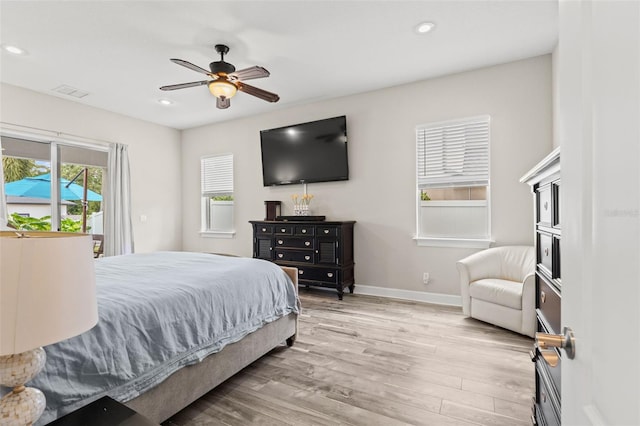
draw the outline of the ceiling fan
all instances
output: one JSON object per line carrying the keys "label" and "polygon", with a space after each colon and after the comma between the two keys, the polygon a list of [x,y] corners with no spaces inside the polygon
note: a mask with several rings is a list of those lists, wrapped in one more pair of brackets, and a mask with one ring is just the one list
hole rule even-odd
{"label": "ceiling fan", "polygon": [[257,97],[269,102],[276,102],[280,99],[278,95],[244,83],[247,80],[267,77],[271,74],[264,68],[259,66],[255,66],[236,71],[235,66],[229,63],[224,61],[224,55],[228,53],[229,47],[222,44],[217,44],[214,49],[221,55],[221,60],[212,62],[209,65],[210,71],[193,64],[187,61],[179,59],[170,59],[172,62],[198,72],[208,75],[213,80],[208,80],[163,86],[159,88],[164,91],[168,91],[204,85],[208,86],[210,92],[217,98],[216,103],[217,108],[222,109],[227,109],[230,105],[230,98],[234,96],[238,90]]}

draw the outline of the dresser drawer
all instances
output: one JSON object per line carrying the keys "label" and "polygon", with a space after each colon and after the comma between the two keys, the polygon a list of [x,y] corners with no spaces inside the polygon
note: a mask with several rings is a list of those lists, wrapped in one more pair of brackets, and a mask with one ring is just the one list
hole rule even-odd
{"label": "dresser drawer", "polygon": [[257,236],[258,235],[269,235],[273,234],[274,228],[272,225],[261,225],[259,224],[255,226]]}
{"label": "dresser drawer", "polygon": [[313,249],[313,238],[284,237],[276,236],[275,241],[275,246],[278,247],[302,248]]}
{"label": "dresser drawer", "polygon": [[275,261],[285,261],[305,263],[314,263],[314,256],[312,251],[301,251],[279,250],[275,250]]}
{"label": "dresser drawer", "polygon": [[295,225],[297,226],[294,226],[294,235],[299,236],[312,236],[315,234],[315,230],[314,226],[299,225]]}
{"label": "dresser drawer", "polygon": [[538,286],[537,299],[536,304],[538,308],[541,319],[549,328],[548,332],[552,334],[561,334],[561,296],[552,285],[547,282],[546,278],[538,273],[537,278]]}
{"label": "dresser drawer", "polygon": [[538,260],[538,264],[548,276],[548,277],[552,278],[553,274],[552,272],[554,268],[553,263],[554,256],[553,249],[553,239],[552,235],[542,232],[538,232],[537,256]]}
{"label": "dresser drawer", "polygon": [[275,225],[274,227],[276,236],[277,235],[293,235],[294,226],[292,225]]}
{"label": "dresser drawer", "polygon": [[328,283],[335,284],[339,282],[339,270],[331,268],[298,267],[298,276],[299,280],[319,281]]}
{"label": "dresser drawer", "polygon": [[539,187],[537,191],[537,215],[538,213],[537,221],[539,224],[544,225],[551,226],[552,222],[552,191],[551,184],[547,184]]}
{"label": "dresser drawer", "polygon": [[338,227],[332,226],[318,226],[317,229],[317,236],[322,237],[333,237],[338,236]]}
{"label": "dresser drawer", "polygon": [[544,424],[548,426],[560,426],[560,404],[550,387],[549,381],[547,376],[539,363],[545,361],[538,361],[536,364],[536,396],[537,408],[541,417],[544,419]]}

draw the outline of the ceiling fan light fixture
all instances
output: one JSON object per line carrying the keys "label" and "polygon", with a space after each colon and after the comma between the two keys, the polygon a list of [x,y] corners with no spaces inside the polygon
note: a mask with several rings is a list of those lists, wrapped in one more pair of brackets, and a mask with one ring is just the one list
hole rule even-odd
{"label": "ceiling fan light fixture", "polygon": [[218,98],[223,98],[230,99],[235,95],[237,91],[237,87],[233,84],[224,78],[220,78],[209,83],[208,82],[208,86],[210,93]]}

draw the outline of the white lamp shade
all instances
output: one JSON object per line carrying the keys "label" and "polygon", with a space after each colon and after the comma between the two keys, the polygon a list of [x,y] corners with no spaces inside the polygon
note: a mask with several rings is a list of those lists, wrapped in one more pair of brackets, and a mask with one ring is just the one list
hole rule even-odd
{"label": "white lamp shade", "polygon": [[92,237],[86,234],[53,232],[11,231],[0,231],[0,355],[16,354],[42,346],[58,342],[82,333],[93,327],[98,319]]}

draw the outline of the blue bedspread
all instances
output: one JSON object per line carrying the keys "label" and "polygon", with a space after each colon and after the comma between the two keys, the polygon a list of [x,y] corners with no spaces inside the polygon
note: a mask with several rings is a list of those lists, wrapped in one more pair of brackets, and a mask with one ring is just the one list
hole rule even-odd
{"label": "blue bedspread", "polygon": [[45,347],[48,359],[45,368],[30,385],[42,389],[47,399],[47,407],[38,424],[44,424],[101,396],[108,395],[120,401],[130,400],[159,383],[182,366],[195,363],[272,321],[298,310],[296,294],[288,277],[277,265],[261,260],[182,252],[160,252],[103,258],[96,261],[99,322],[92,330],[65,341]]}

